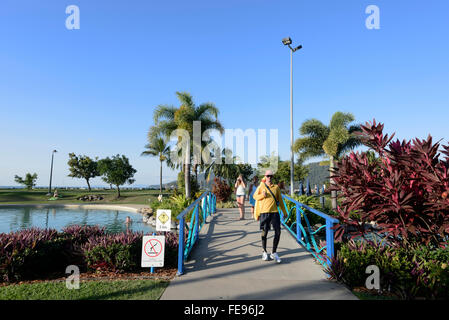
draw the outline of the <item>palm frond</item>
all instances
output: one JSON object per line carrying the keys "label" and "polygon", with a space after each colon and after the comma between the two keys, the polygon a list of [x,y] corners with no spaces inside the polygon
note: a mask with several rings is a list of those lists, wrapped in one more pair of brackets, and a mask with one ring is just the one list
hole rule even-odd
{"label": "palm frond", "polygon": [[162,119],[166,119],[164,120],[170,121],[174,120],[175,114],[177,108],[173,106],[169,105],[158,105],[154,111],[153,115],[154,123],[156,124]]}
{"label": "palm frond", "polygon": [[182,106],[194,107],[194,104],[192,96],[187,92],[176,92],[176,94]]}
{"label": "palm frond", "polygon": [[339,127],[347,127],[348,124],[355,120],[355,119],[352,113],[346,113],[338,111],[333,114],[329,127],[331,131],[332,130]]}

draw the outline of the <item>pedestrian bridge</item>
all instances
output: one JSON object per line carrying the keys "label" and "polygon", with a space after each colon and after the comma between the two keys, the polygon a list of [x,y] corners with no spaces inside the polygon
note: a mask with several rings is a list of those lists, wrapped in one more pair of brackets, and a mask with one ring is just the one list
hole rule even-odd
{"label": "pedestrian bridge", "polygon": [[[212,215],[207,216],[201,229],[193,224],[192,233],[198,230],[197,241],[191,252],[187,252],[189,248],[181,251],[188,254],[188,258],[184,263],[181,275],[172,280],[160,300],[201,300],[205,299],[214,300],[226,299],[245,300],[256,300],[341,299],[357,299],[347,288],[328,279],[321,264],[315,261],[314,256],[296,241],[295,237],[283,226],[281,230],[281,239],[277,251],[282,260],[281,264],[276,264],[273,260],[262,261],[261,235],[259,228],[259,222],[253,219],[248,202],[245,211],[245,220],[239,220],[239,213],[237,208],[229,209],[216,209]],[[274,233],[272,229],[268,234],[267,251],[271,252]],[[203,200],[203,205],[210,206],[210,199]]]}

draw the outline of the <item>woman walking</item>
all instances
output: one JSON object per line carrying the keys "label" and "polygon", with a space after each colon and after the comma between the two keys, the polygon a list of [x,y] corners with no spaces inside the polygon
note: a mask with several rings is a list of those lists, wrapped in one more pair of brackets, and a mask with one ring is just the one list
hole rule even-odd
{"label": "woman walking", "polygon": [[254,212],[255,202],[256,201],[253,197],[254,194],[257,188],[259,183],[259,179],[257,175],[253,177],[253,179],[250,185],[249,184],[248,196],[248,200],[251,206],[251,215],[254,216]]}
{"label": "woman walking", "polygon": [[240,220],[244,220],[244,215],[245,213],[244,208],[245,190],[246,186],[243,180],[243,179],[242,175],[239,175],[235,184],[236,194],[236,199],[238,204],[240,216]]}

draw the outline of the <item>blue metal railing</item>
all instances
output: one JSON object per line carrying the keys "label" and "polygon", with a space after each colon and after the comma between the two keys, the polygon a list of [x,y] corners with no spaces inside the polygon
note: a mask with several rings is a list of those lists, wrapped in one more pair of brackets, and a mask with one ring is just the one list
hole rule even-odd
{"label": "blue metal railing", "polygon": [[[177,275],[182,275],[184,272],[184,262],[188,257],[193,247],[198,240],[199,232],[206,221],[207,217],[216,212],[216,197],[211,191],[206,191],[189,206],[180,213],[177,217],[179,221],[178,269]],[[190,226],[187,227],[186,222],[186,217],[191,211],[192,213],[190,220]],[[188,229],[188,235],[185,240],[186,226]]]}
{"label": "blue metal railing", "polygon": [[[284,220],[281,214],[281,222],[296,239],[298,243],[302,245],[325,267],[330,265],[330,261],[334,254],[334,231],[333,226],[340,221],[315,209],[301,203],[284,194],[282,196],[282,200],[286,209],[288,208],[285,201],[289,201],[293,204],[288,213],[288,217]],[[307,216],[306,210],[325,219],[325,225],[313,230],[310,224],[309,219]],[[325,227],[326,237],[326,246],[320,248],[316,240],[315,235],[323,229]],[[296,222],[291,223],[289,227],[286,223],[291,217],[295,210],[296,218]],[[322,253],[325,247],[327,257],[325,260]],[[306,223],[304,227],[302,220]]]}

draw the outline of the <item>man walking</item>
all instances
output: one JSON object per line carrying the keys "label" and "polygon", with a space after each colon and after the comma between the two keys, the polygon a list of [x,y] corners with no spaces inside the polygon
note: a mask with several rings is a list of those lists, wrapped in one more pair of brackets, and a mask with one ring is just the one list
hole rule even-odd
{"label": "man walking", "polygon": [[262,230],[262,245],[263,249],[262,260],[267,261],[269,258],[266,250],[267,236],[270,229],[270,225],[272,225],[275,233],[273,243],[272,253],[270,254],[270,258],[274,260],[278,263],[282,262],[276,251],[279,243],[281,230],[280,229],[281,225],[279,212],[278,211],[278,207],[281,209],[285,219],[288,216],[281,196],[281,192],[278,186],[272,183],[273,173],[270,169],[265,172],[265,177],[255,192],[253,197],[257,201],[254,213],[254,217],[256,220],[260,220],[260,230]]}

